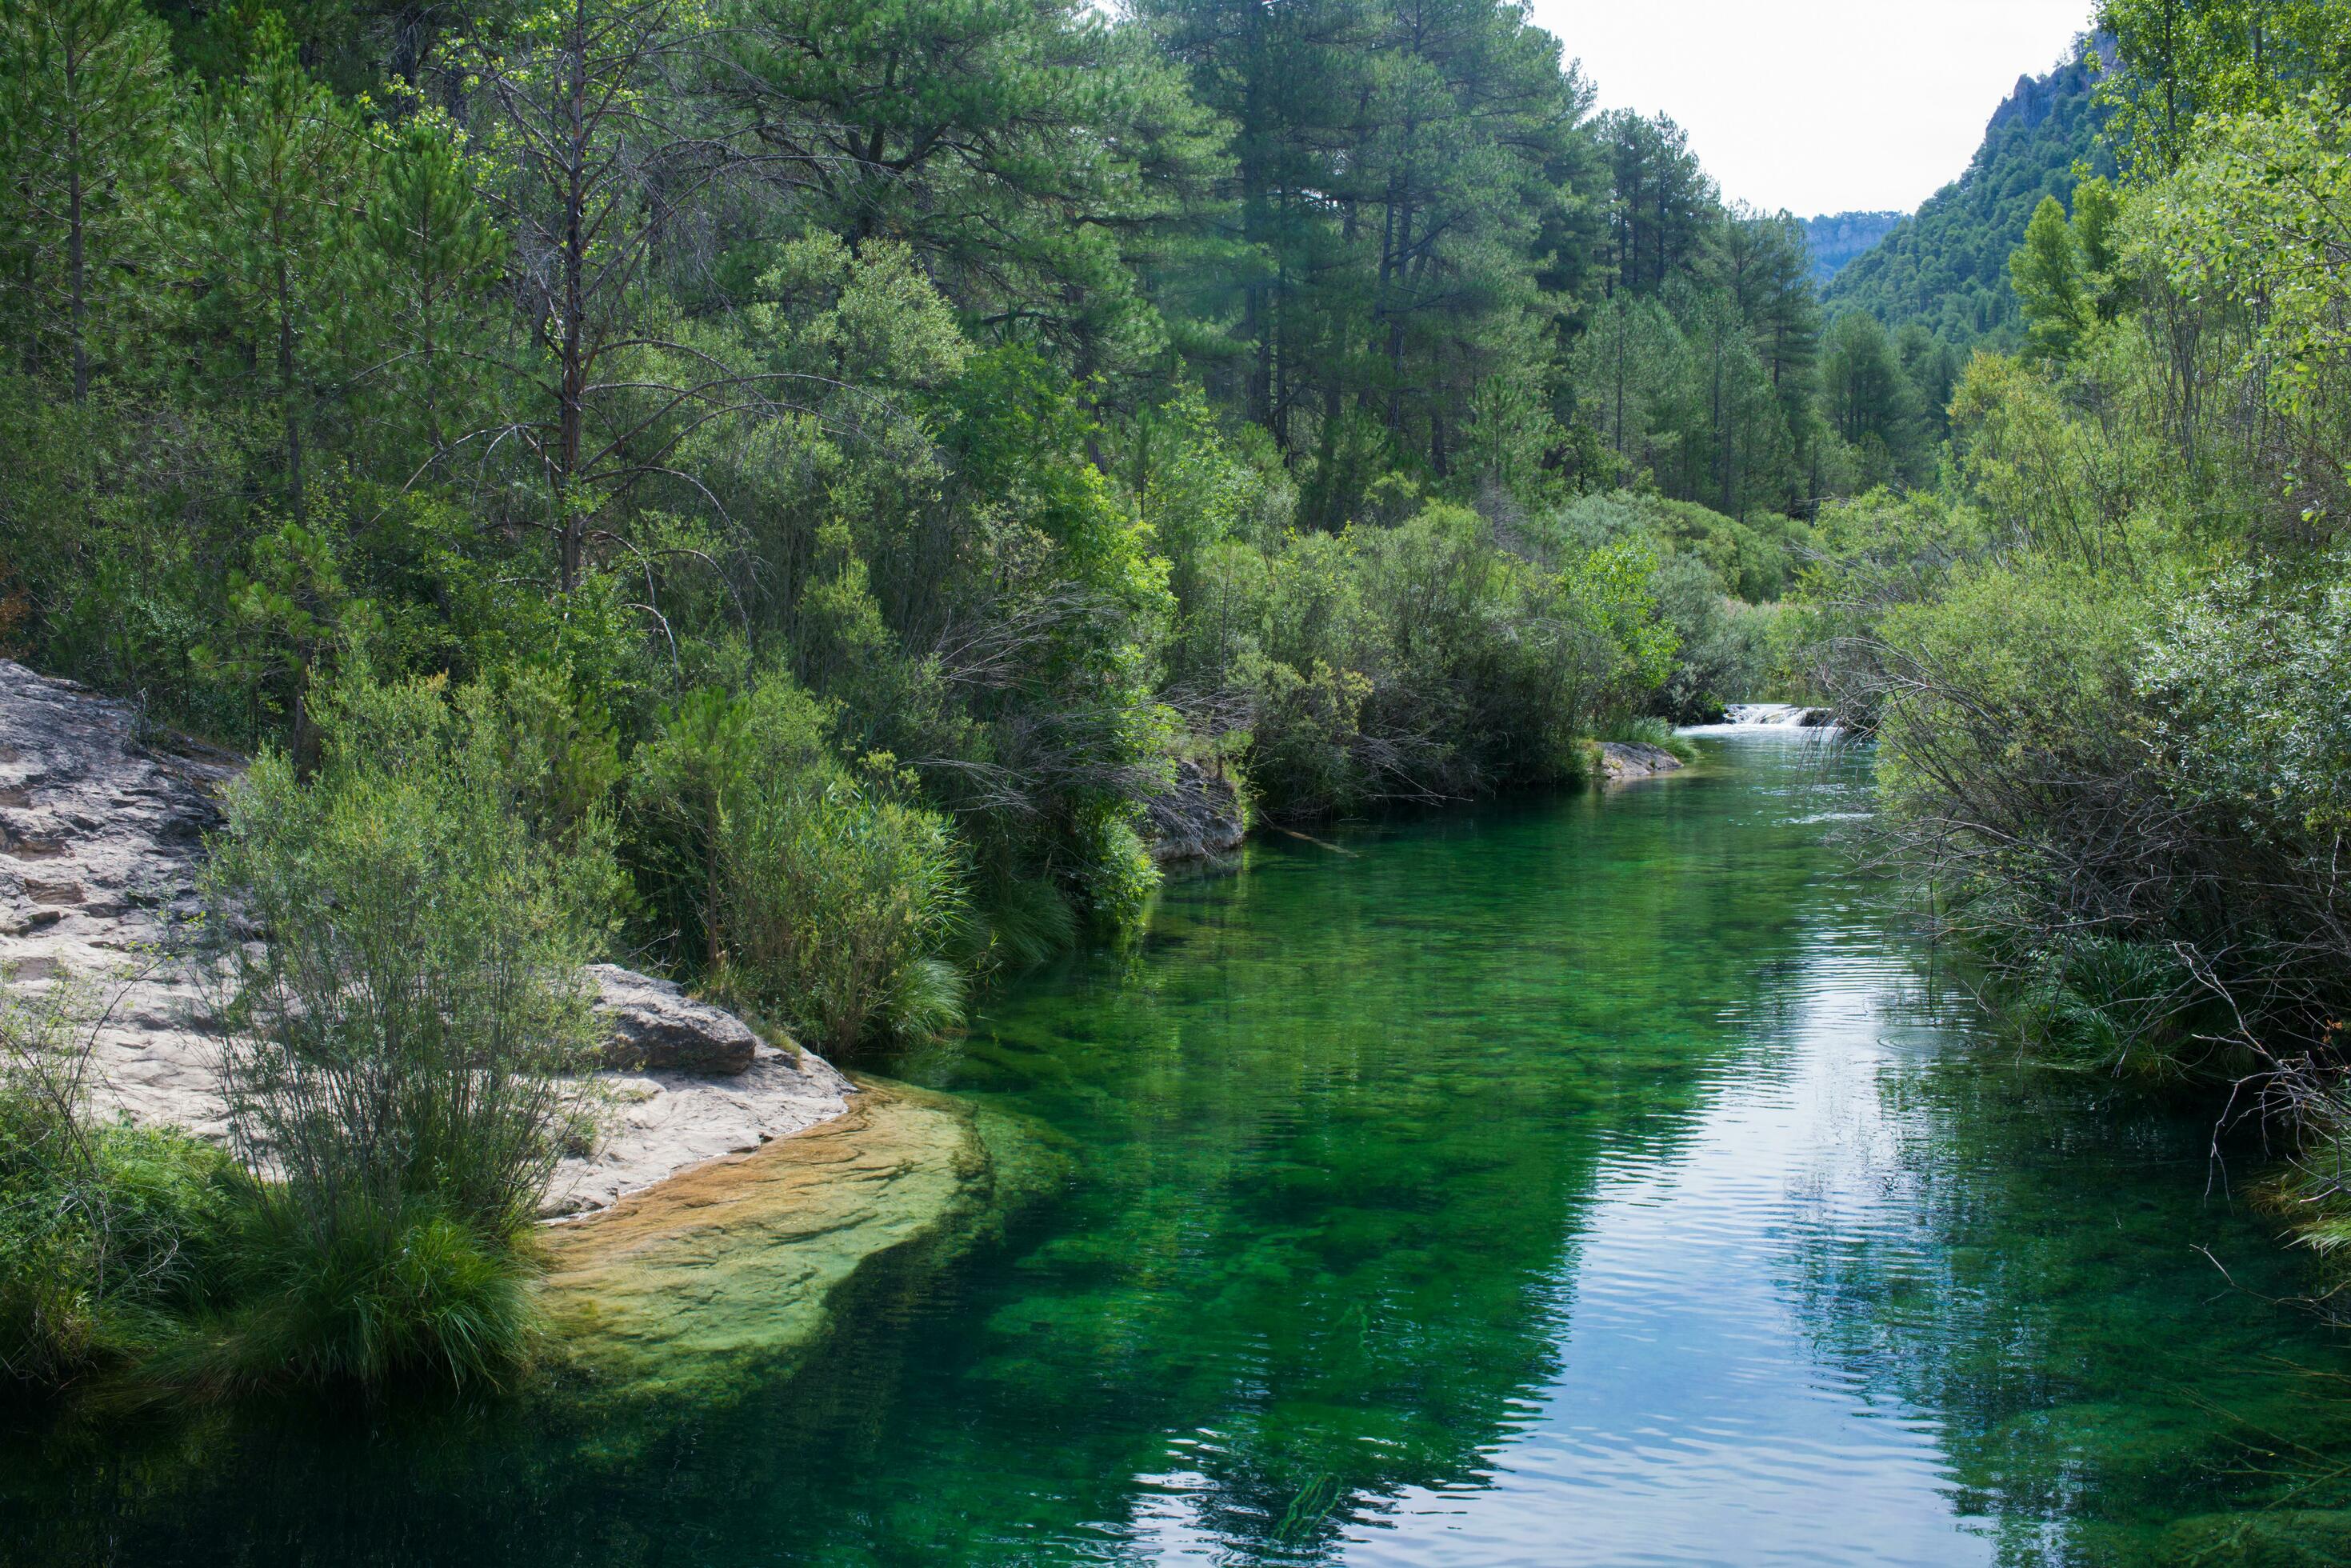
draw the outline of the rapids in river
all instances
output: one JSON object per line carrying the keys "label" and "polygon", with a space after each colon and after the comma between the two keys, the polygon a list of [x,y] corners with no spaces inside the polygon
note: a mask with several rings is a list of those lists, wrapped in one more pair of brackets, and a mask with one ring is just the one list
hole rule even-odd
{"label": "rapids in river", "polygon": [[871,1065],[1019,1128],[1057,1180],[955,1247],[904,1246],[833,1290],[821,1334],[794,1354],[622,1394],[572,1387],[428,1406],[27,1416],[0,1444],[1,1539],[22,1563],[575,1565],[1231,1563],[2325,1563],[2350,1560],[2351,1345],[2291,1303],[2314,1277],[2238,1190],[2262,1171],[2254,1148],[2212,1162],[2210,1107],[2027,1064],[1990,1034],[1839,838],[1869,810],[1867,750],[1789,721],[1711,730],[1700,768],[1612,793],[1514,802],[1249,846],[1237,866],[1175,877],[1140,942],[1078,956],[989,995],[967,1038]]}

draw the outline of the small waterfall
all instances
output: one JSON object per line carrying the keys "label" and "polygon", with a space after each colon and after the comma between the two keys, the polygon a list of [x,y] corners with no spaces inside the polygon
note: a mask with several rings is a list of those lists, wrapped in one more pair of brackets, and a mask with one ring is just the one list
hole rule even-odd
{"label": "small waterfall", "polygon": [[1728,705],[1722,723],[1691,728],[1718,731],[1741,729],[1813,730],[1836,727],[1836,720],[1832,709],[1772,703],[1752,703]]}
{"label": "small waterfall", "polygon": [[1728,706],[1726,722],[1736,727],[1764,726],[1797,727],[1824,727],[1834,724],[1834,716],[1828,710],[1780,704],[1742,704]]}

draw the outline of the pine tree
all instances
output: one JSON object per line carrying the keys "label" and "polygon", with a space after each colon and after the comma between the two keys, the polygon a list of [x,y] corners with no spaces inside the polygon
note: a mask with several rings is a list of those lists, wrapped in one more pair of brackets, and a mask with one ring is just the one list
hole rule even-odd
{"label": "pine tree", "polygon": [[154,253],[174,97],[164,28],[137,0],[14,0],[0,15],[0,254],[6,259],[0,287],[15,323],[9,332],[33,371],[61,361],[73,400],[86,400],[99,358],[145,292],[155,293]]}
{"label": "pine tree", "polygon": [[2010,259],[2012,286],[2020,300],[2026,323],[2028,355],[2048,361],[2070,359],[2095,320],[2095,308],[2082,250],[2062,204],[2053,196],[2043,199],[2027,229],[2023,244]]}
{"label": "pine tree", "polygon": [[365,303],[353,322],[368,350],[356,390],[383,413],[391,446],[410,469],[444,451],[453,437],[471,427],[496,387],[485,386],[486,340],[507,247],[475,195],[475,179],[458,149],[452,126],[420,115],[385,132],[371,194],[360,222],[355,298]]}
{"label": "pine tree", "polygon": [[213,361],[225,385],[239,390],[257,384],[276,412],[280,433],[279,476],[287,515],[298,526],[306,520],[309,506],[307,438],[324,391],[341,369],[349,288],[353,279],[353,232],[368,162],[363,131],[354,110],[303,71],[282,24],[266,13],[252,37],[250,62],[240,74],[207,90],[191,132],[191,264],[204,268],[203,318],[233,350]]}

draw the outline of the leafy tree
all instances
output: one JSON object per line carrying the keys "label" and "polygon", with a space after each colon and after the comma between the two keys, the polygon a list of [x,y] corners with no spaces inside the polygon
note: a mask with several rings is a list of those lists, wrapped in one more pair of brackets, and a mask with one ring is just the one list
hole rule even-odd
{"label": "leafy tree", "polygon": [[1917,424],[1920,413],[1914,390],[1883,329],[1870,317],[1857,313],[1840,318],[1831,330],[1823,369],[1822,397],[1826,419],[1840,439],[1859,455],[1865,474],[1886,480],[1901,478],[1918,455]]}
{"label": "leafy tree", "polygon": [[1687,132],[1667,116],[1646,118],[1621,110],[1603,117],[1596,132],[1608,165],[1611,196],[1605,248],[1614,287],[1646,295],[1659,295],[1672,277],[1694,272],[1700,262],[1719,197],[1688,146]]}
{"label": "leafy tree", "polygon": [[[496,385],[485,370],[494,352],[497,285],[503,281],[507,246],[475,193],[479,170],[468,166],[453,125],[421,114],[382,136],[376,179],[358,226],[356,297],[370,303],[370,318],[358,325],[371,358],[357,372],[355,392],[395,427],[386,447],[411,459],[438,456],[459,436],[474,429]],[[384,476],[403,483],[413,471]]]}
{"label": "leafy tree", "polygon": [[646,287],[656,238],[723,166],[715,147],[681,118],[660,77],[685,47],[686,13],[677,0],[559,0],[470,45],[468,65],[480,84],[481,141],[496,172],[485,189],[512,243],[510,275],[523,302],[528,348],[508,369],[529,391],[519,417],[467,435],[486,448],[511,437],[524,446],[547,500],[532,521],[556,539],[559,591],[577,589],[588,567],[588,541],[608,500],[664,472],[686,433],[711,420],[766,412],[762,377],[673,333],[663,306]]}
{"label": "leafy tree", "polygon": [[2100,0],[2096,25],[2114,39],[2114,67],[2099,84],[2099,99],[2114,118],[2113,139],[2135,172],[2156,176],[2177,169],[2197,146],[2199,116],[2267,111],[2314,89],[2337,90],[2351,78],[2351,17],[2329,0]]}
{"label": "leafy tree", "polygon": [[762,172],[798,193],[810,222],[841,235],[853,247],[877,237],[909,245],[977,324],[1008,335],[1041,334],[1085,372],[1128,368],[1163,344],[1155,312],[1141,296],[1131,264],[1150,254],[1151,236],[1186,215],[1219,167],[1221,136],[1162,57],[1086,5],[1047,0],[744,0],[724,92],[745,114]]}

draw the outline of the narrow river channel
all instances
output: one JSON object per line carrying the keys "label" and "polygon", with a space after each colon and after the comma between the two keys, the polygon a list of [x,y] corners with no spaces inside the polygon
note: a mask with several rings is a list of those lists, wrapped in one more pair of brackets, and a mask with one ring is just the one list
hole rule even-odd
{"label": "narrow river channel", "polygon": [[0,1450],[9,1505],[78,1522],[39,1534],[45,1562],[569,1564],[1227,1563],[2316,1563],[2350,1560],[2351,1350],[2286,1298],[2310,1278],[2231,1186],[2259,1172],[2250,1150],[2213,1169],[2209,1116],[2108,1082],[2029,1070],[1981,1034],[1833,836],[1866,808],[1867,754],[1786,731],[1709,736],[1701,768],[1634,788],[1252,845],[1238,869],[1179,877],[1133,950],[1084,956],[996,994],[968,1039],[884,1067],[1026,1119],[1068,1166],[1064,1185],[959,1260],[872,1270],[852,1288],[829,1342],[800,1371],[688,1399],[641,1401],[614,1430],[577,1430],[578,1412],[379,1412],[357,1439],[329,1419],[234,1419],[130,1446],[104,1422]]}

